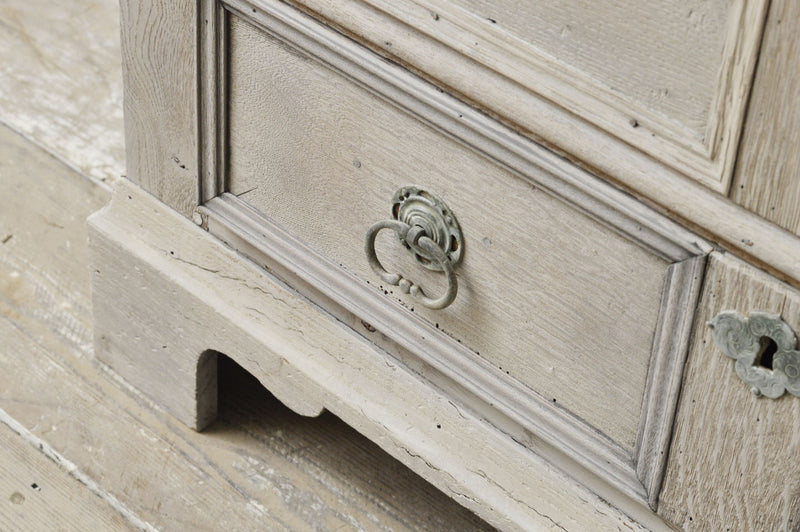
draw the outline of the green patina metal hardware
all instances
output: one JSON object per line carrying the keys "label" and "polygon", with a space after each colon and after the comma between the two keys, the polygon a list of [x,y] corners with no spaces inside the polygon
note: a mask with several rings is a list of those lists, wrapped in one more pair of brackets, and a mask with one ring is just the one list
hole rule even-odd
{"label": "green patina metal hardware", "polygon": [[[385,282],[394,286],[399,286],[404,293],[409,293],[420,301],[424,306],[434,309],[443,309],[454,301],[458,288],[454,268],[462,259],[464,246],[463,237],[458,222],[450,209],[440,198],[416,186],[405,186],[397,191],[392,198],[392,211],[393,219],[380,221],[369,228],[366,237],[365,251],[372,270]],[[445,293],[437,298],[428,297],[421,287],[399,274],[387,272],[376,255],[375,242],[378,233],[384,229],[392,229],[402,244],[414,257],[418,264],[430,270],[443,272],[447,278],[448,287]]]}
{"label": "green patina metal hardware", "polygon": [[800,396],[800,351],[796,350],[797,344],[796,336],[792,328],[781,319],[780,315],[763,312],[752,312],[747,318],[734,311],[723,311],[707,323],[712,330],[712,337],[715,343],[726,356],[735,359],[735,372],[749,386],[753,394],[775,399],[783,395],[786,391],[795,396]]}

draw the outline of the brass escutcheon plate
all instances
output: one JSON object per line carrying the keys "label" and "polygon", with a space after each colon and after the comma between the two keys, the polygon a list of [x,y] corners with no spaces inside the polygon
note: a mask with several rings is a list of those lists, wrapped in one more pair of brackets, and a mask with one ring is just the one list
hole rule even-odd
{"label": "brass escutcheon plate", "polygon": [[[426,235],[432,239],[444,252],[453,267],[461,261],[464,249],[464,244],[462,232],[456,218],[445,202],[435,195],[417,186],[409,185],[397,190],[392,199],[392,214],[394,219],[407,224],[411,227],[418,226],[422,227]],[[397,235],[402,244],[415,258],[418,263],[428,269],[435,271],[443,271],[440,264],[419,247],[412,248],[404,238]]]}

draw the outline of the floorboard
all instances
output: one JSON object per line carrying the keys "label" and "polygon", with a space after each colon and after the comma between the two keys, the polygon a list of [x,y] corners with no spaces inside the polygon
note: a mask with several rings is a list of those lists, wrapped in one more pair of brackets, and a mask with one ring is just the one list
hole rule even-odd
{"label": "floorboard", "polygon": [[117,0],[74,0],[55,2],[47,0],[0,0],[0,121],[84,175],[99,182],[111,182],[124,172],[122,89],[118,4]]}
{"label": "floorboard", "polygon": [[83,485],[78,480],[67,475],[58,464],[47,457],[40,449],[12,430],[8,425],[0,424],[0,530],[8,532],[55,529],[76,531],[83,530],[124,531],[137,529],[129,521]]}
{"label": "floorboard", "polygon": [[220,376],[221,411],[218,421],[202,434],[186,428],[93,358],[92,318],[85,219],[109,200],[111,185],[125,171],[118,10],[117,0],[77,0],[65,3],[36,0],[0,0],[0,530],[454,530],[488,530],[488,526],[330,414],[314,419],[298,417],[284,407],[239,367],[223,357]]}

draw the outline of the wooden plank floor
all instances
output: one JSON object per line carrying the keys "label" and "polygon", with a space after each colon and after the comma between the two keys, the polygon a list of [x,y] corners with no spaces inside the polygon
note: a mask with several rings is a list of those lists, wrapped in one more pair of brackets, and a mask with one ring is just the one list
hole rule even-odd
{"label": "wooden plank floor", "polygon": [[186,428],[94,359],[85,218],[109,200],[109,186],[123,169],[116,1],[107,0],[46,3],[42,0],[0,0],[0,141],[0,530],[487,530],[488,526],[328,413],[312,420],[292,414],[232,362],[222,360],[220,376],[220,419],[202,434]]}
{"label": "wooden plank floor", "polygon": [[42,147],[71,167],[97,181],[111,180],[124,172],[122,89],[118,4],[115,0],[73,0],[58,2],[47,0],[0,0],[0,121]]}
{"label": "wooden plank floor", "polygon": [[5,424],[0,424],[0,490],[5,497],[0,502],[0,530],[46,530],[56,524],[63,529],[104,530],[132,530],[132,523],[123,515],[113,511],[107,503],[87,489],[82,489],[73,479],[63,473],[58,464]]}

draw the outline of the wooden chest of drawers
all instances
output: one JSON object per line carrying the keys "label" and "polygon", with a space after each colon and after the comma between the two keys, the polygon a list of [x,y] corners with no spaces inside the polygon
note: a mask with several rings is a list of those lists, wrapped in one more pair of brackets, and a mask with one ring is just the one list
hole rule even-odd
{"label": "wooden chest of drawers", "polygon": [[[767,399],[752,396],[714,343],[706,322],[722,310],[775,312],[795,328],[800,246],[797,236],[772,225],[741,191],[755,186],[756,153],[739,140],[764,133],[747,107],[764,27],[784,6],[762,2],[672,2],[654,7],[612,0],[579,6],[566,2],[535,7],[513,2],[406,0],[401,2],[309,0],[293,5],[270,0],[122,1],[129,184],[121,184],[111,206],[91,220],[97,353],[120,373],[188,424],[201,430],[216,414],[216,353],[231,356],[287,405],[306,416],[330,410],[499,528],[792,528],[798,514],[797,468],[789,458],[800,440],[791,427],[800,420],[796,398]],[[761,103],[757,76],[751,108]]]}

